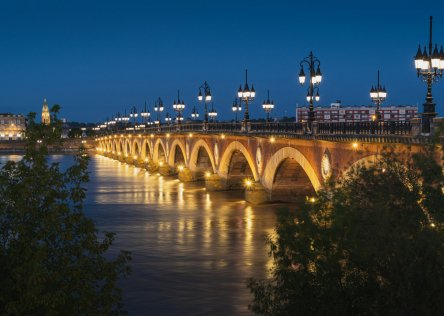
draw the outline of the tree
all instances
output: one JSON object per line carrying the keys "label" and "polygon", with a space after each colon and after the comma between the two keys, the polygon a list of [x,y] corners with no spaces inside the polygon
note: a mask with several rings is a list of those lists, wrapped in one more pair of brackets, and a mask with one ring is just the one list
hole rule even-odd
{"label": "tree", "polygon": [[274,261],[270,279],[263,280],[249,279],[248,285],[254,297],[250,310],[263,315],[444,315],[444,291],[441,287],[444,283],[444,179],[442,170],[436,161],[433,149],[426,149],[424,153],[413,155],[412,159],[388,151],[377,163],[370,166],[361,165],[355,168],[344,178],[329,182],[313,204],[308,202],[293,213],[287,210],[280,213],[274,236],[269,236],[270,255]]}
{"label": "tree", "polygon": [[26,152],[21,162],[7,162],[0,172],[0,314],[15,315],[101,315],[124,314],[121,298],[121,291],[116,285],[118,278],[126,276],[129,272],[128,262],[130,258],[129,252],[121,252],[114,260],[106,253],[112,244],[114,235],[108,232],[100,234],[92,221],[83,214],[83,201],[85,197],[84,183],[88,181],[87,165],[89,159],[84,153],[74,157],[74,164],[63,172],[58,164],[48,162],[48,146],[55,147],[59,146],[61,131],[61,123],[56,116],[60,106],[54,106],[51,110],[52,115],[50,127],[35,122],[35,112],[28,116],[28,128],[26,134]]}

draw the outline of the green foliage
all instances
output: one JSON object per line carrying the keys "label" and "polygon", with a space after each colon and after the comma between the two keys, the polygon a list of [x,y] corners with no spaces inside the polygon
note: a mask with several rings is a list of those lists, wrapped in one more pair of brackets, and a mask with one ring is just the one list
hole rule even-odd
{"label": "green foliage", "polygon": [[385,153],[380,161],[371,166],[357,166],[345,178],[329,183],[320,193],[315,203],[307,203],[295,212],[285,211],[280,212],[275,236],[269,236],[270,254],[275,263],[269,280],[248,280],[248,286],[255,297],[249,308],[261,315],[444,315],[444,292],[442,288],[444,281],[444,178],[441,168],[436,162],[433,149],[426,149],[424,153],[414,155],[412,160],[393,153]]}
{"label": "green foliage", "polygon": [[7,162],[0,172],[0,315],[101,315],[124,314],[121,302],[121,291],[116,285],[118,278],[129,274],[128,262],[130,258],[129,253],[123,251],[112,260],[107,253],[113,241],[114,235],[110,233],[99,234],[93,222],[85,216],[82,210],[85,197],[84,183],[88,181],[87,165],[89,157],[80,154],[74,157],[74,164],[63,172],[57,163],[48,163],[48,146],[59,146],[61,125],[56,116],[60,107],[56,106],[51,109],[53,124],[46,126],[35,122],[35,114],[30,113],[28,122],[26,154],[20,162]]}

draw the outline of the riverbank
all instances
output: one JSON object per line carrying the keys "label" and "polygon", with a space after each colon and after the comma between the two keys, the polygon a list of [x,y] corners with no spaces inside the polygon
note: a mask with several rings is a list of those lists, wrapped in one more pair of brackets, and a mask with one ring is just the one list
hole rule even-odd
{"label": "riverbank", "polygon": [[[74,153],[78,151],[82,148],[89,152],[93,152],[95,150],[94,143],[94,138],[77,138],[75,139],[62,139],[62,146],[55,148],[50,146],[48,149],[51,154]],[[18,140],[16,141],[0,141],[0,154],[6,155],[9,154],[23,154],[25,151],[25,140]]]}

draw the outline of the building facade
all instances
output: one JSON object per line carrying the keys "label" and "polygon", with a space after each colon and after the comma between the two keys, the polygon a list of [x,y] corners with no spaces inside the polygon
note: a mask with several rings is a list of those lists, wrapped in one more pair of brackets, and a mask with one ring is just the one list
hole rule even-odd
{"label": "building facade", "polygon": [[22,115],[16,115],[7,113],[5,114],[0,114],[0,141],[20,140],[24,138],[24,136],[26,129],[26,118]]}
{"label": "building facade", "polygon": [[41,120],[42,124],[49,125],[50,123],[50,114],[46,99],[45,97],[44,100],[42,108],[42,113]]}
{"label": "building facade", "polygon": [[[342,106],[340,102],[335,103],[332,103],[330,107],[315,107],[315,120],[321,122],[366,122],[375,120],[376,116],[376,106]],[[418,114],[418,107],[409,105],[404,106],[400,105],[395,106],[393,105],[380,108],[382,120],[385,121],[408,121],[413,118]],[[297,108],[297,122],[308,121],[308,107]]]}

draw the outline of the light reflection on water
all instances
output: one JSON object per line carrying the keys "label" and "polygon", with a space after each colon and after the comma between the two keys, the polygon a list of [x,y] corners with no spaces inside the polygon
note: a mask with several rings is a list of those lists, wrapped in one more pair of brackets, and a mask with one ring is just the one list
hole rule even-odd
{"label": "light reflection on water", "polygon": [[[117,233],[113,253],[119,249],[131,250],[133,259],[131,263],[133,272],[129,278],[121,282],[124,292],[125,307],[131,315],[229,315],[250,314],[247,307],[252,298],[245,284],[246,277],[264,278],[272,264],[267,255],[268,249],[264,242],[265,235],[272,232],[276,220],[275,211],[279,206],[252,206],[242,200],[243,192],[206,192],[202,183],[182,183],[175,179],[165,178],[156,174],[150,175],[141,169],[99,156],[93,156],[90,163],[90,179],[85,210],[87,214],[95,220],[100,230],[112,231]],[[61,158],[63,163],[71,162],[69,157]]]}

